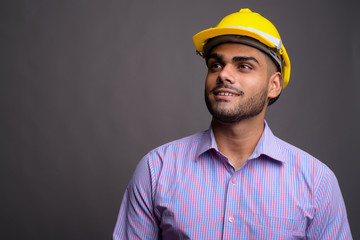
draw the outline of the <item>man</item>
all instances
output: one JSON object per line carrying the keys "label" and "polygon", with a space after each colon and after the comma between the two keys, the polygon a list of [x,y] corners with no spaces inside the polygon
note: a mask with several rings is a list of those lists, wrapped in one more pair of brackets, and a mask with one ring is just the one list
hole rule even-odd
{"label": "man", "polygon": [[247,9],[241,9],[240,11],[225,17],[217,26],[198,33],[193,38],[198,53],[204,57],[208,68],[205,87],[205,96],[206,104],[213,117],[210,129],[206,131],[161,146],[151,151],[141,160],[125,193],[113,237],[117,239],[352,239],[343,199],[335,176],[331,170],[315,158],[274,136],[265,120],[265,113],[268,105],[274,103],[288,83],[290,76],[290,61],[276,28],[264,17]]}

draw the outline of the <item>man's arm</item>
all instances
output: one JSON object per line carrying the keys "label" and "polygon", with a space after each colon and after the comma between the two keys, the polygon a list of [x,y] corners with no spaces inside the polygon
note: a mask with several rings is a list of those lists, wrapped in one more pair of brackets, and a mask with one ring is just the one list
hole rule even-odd
{"label": "man's arm", "polygon": [[126,239],[158,239],[159,230],[153,207],[152,186],[151,172],[147,155],[140,161],[128,186],[125,192],[115,228],[113,234],[113,240]]}
{"label": "man's arm", "polygon": [[324,174],[315,179],[315,190],[314,195],[315,215],[308,229],[307,234],[308,239],[314,239],[319,240],[324,239],[338,239],[336,240],[345,239],[352,239],[345,206],[338,182],[334,174],[330,169],[326,169]]}

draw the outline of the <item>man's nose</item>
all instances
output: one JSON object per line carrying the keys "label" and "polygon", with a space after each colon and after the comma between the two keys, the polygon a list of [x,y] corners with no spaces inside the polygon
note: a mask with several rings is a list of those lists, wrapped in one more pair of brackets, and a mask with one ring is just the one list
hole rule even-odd
{"label": "man's nose", "polygon": [[220,72],[218,76],[218,81],[221,83],[228,83],[233,84],[234,82],[234,70],[232,66],[230,65],[225,65]]}

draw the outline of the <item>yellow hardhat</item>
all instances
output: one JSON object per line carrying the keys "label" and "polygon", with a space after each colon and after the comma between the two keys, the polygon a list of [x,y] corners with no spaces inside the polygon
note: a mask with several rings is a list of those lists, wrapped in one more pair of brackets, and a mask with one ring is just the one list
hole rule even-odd
{"label": "yellow hardhat", "polygon": [[[289,58],[278,32],[274,25],[268,20],[257,13],[253,12],[250,9],[246,8],[224,17],[216,27],[207,29],[200,32],[193,36],[193,39],[197,52],[204,57],[204,46],[208,41],[210,39],[225,35],[237,35],[249,37],[257,40],[276,54],[270,54],[276,61],[281,62],[281,70],[283,77],[283,88],[287,87],[290,77],[290,69],[291,67]],[[257,47],[252,44],[248,44],[255,47]],[[265,49],[261,48],[260,49],[264,51]],[[265,52],[269,53],[269,51],[265,51]]]}

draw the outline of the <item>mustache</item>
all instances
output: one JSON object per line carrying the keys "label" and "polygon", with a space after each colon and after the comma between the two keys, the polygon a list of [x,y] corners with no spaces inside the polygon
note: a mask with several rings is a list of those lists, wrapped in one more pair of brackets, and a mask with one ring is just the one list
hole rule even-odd
{"label": "mustache", "polygon": [[244,91],[243,91],[240,89],[238,89],[230,85],[224,84],[220,84],[218,85],[211,90],[210,92],[213,92],[219,89],[229,89],[236,92],[240,95],[244,95]]}

